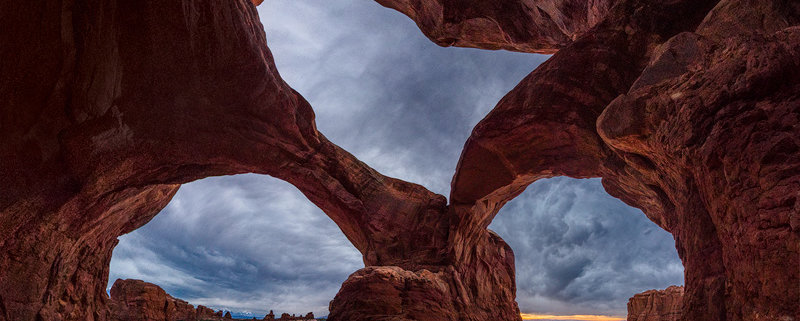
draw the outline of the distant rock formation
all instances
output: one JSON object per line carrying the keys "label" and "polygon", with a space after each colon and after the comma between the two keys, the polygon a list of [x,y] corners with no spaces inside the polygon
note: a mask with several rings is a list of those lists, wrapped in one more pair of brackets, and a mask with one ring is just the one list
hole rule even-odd
{"label": "distant rock formation", "polygon": [[[185,301],[172,297],[157,285],[140,280],[132,279],[117,279],[112,287],[111,291],[111,300],[109,304],[112,321],[210,321],[233,320],[231,311],[215,311],[203,305],[198,305],[197,308]],[[274,313],[271,309],[262,320],[269,321],[305,321],[316,320],[312,311],[303,316],[296,316],[292,314],[284,313],[277,320]]]}
{"label": "distant rock formation", "polygon": [[681,317],[683,306],[684,286],[671,286],[664,290],[651,290],[637,294],[630,298],[627,305],[628,313],[627,321],[678,321]]}
{"label": "distant rock formation", "polygon": [[111,289],[111,300],[109,304],[112,321],[209,321],[228,320],[233,319],[229,311],[223,316],[223,311],[215,311],[200,304],[197,308],[185,301],[172,297],[157,285],[140,280],[130,279],[117,279]]}
{"label": "distant rock formation", "polygon": [[263,320],[268,321],[310,321],[315,319],[313,312],[309,312],[304,316],[295,316],[294,314],[290,315],[287,313],[283,313],[280,318],[276,319],[273,311],[271,309],[270,312],[265,316]]}

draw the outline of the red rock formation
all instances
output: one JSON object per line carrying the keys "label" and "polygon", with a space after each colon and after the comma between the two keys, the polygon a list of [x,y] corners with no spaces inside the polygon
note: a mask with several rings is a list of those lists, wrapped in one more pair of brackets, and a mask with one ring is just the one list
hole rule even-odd
{"label": "red rock formation", "polygon": [[252,172],[275,176],[293,184],[332,218],[363,255],[366,268],[353,273],[331,304],[330,320],[520,320],[514,297],[514,254],[501,238],[485,229],[501,206],[537,179],[554,176],[601,177],[608,192],[637,207],[673,235],[686,270],[683,320],[774,320],[800,318],[800,217],[800,71],[800,4],[790,0],[719,0],[520,1],[380,0],[412,17],[427,35],[439,44],[539,52],[561,50],[513,89],[475,129],[466,144],[452,183],[451,203],[421,186],[382,176],[318,133],[310,105],[279,78],[253,4],[247,0],[0,2],[0,95],[3,99],[0,122],[0,321],[67,320],[110,320],[105,287],[110,257],[117,237],[144,224],[168,203],[181,183],[208,176]]}
{"label": "red rock formation", "polygon": [[628,312],[627,321],[676,321],[680,320],[682,313],[684,288],[681,286],[671,286],[664,290],[651,290],[637,294],[630,298],[627,305]]}
{"label": "red rock formation", "polygon": [[[538,68],[500,102],[476,128],[465,147],[452,185],[451,208],[459,215],[458,226],[451,227],[451,239],[456,261],[479,262],[463,252],[481,246],[475,235],[483,233],[498,209],[536,179],[561,175],[576,177],[603,177],[607,191],[644,210],[651,219],[675,235],[686,270],[687,291],[685,320],[769,320],[796,317],[800,312],[796,300],[800,295],[797,218],[800,171],[798,167],[798,108],[797,66],[799,5],[789,1],[674,1],[658,4],[624,0],[609,13],[606,20]],[[736,288],[725,291],[726,282]]]}
{"label": "red rock formation", "polygon": [[[451,205],[469,228],[456,228],[455,238],[469,240],[470,234],[481,233],[501,206],[538,178],[564,175],[575,177],[601,177],[608,192],[645,211],[649,218],[673,234],[686,271],[686,291],[683,320],[774,320],[800,317],[800,281],[799,225],[791,222],[797,213],[800,185],[800,147],[798,67],[799,39],[797,3],[772,1],[742,5],[732,1],[673,1],[645,6],[629,0],[614,9],[603,23],[546,62],[509,93],[475,129],[466,145],[452,186]],[[712,20],[717,16],[742,17],[733,27]],[[628,6],[628,14],[616,13]],[[651,21],[670,21],[659,25]]]}
{"label": "red rock formation", "polygon": [[208,176],[252,172],[267,174],[290,181],[321,207],[339,226],[363,254],[368,265],[402,265],[410,269],[441,262],[447,229],[439,214],[446,209],[446,199],[417,185],[382,176],[327,140],[316,131],[313,112],[307,102],[283,82],[276,71],[254,7],[249,1],[148,1],[126,2],[92,0],[71,5],[11,2],[0,3],[0,42],[4,43],[0,65],[0,93],[4,98],[0,121],[0,254],[0,320],[107,320],[105,287],[111,253],[117,237],[146,223],[168,203],[181,183]]}
{"label": "red rock formation", "polygon": [[456,46],[489,49],[503,49],[516,51],[542,53],[553,53],[569,44],[596,24],[603,20],[610,7],[620,1],[614,0],[500,0],[493,1],[472,0],[375,0],[382,5],[398,10],[414,20],[426,36],[441,46]]}
{"label": "red rock formation", "polygon": [[373,315],[375,311],[382,311],[386,315],[390,315],[403,320],[418,320],[422,321],[447,320],[457,320],[457,315],[453,304],[454,298],[449,288],[453,281],[451,271],[435,273],[424,269],[417,272],[408,271],[399,267],[382,266],[384,267],[369,267],[360,270],[351,275],[344,284],[332,303],[329,318],[341,320],[362,320],[369,315]]}
{"label": "red rock formation", "polygon": [[118,279],[114,284],[110,292],[111,298],[109,304],[111,315],[110,319],[116,321],[211,321],[227,319],[231,319],[230,311],[226,313],[223,319],[221,310],[216,312],[200,304],[196,309],[190,304],[182,300],[174,298],[156,285],[139,280],[124,280]]}

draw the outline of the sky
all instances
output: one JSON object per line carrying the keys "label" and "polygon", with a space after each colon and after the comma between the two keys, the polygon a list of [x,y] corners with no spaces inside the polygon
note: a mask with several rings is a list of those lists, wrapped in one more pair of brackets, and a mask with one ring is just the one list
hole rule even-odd
{"label": "sky", "polygon": [[[437,193],[447,195],[461,149],[472,129],[506,93],[549,56],[459,48],[442,48],[429,41],[406,16],[371,1],[357,0],[266,0],[258,10],[281,76],[310,102],[316,112],[318,129],[330,139],[384,174],[420,184]],[[246,174],[207,178],[183,185],[169,205],[147,225],[121,238],[111,260],[109,288],[117,278],[135,278],[158,284],[173,296],[218,309],[232,310],[237,315],[262,317],[267,311],[327,315],[329,303],[349,274],[363,267],[361,256],[332,221],[290,184],[264,175]],[[517,300],[523,313],[559,315],[625,315],[627,299],[636,293],[683,283],[683,268],[675,250],[673,237],[648,220],[641,212],[606,194],[599,179],[578,180],[563,177],[538,181],[504,207],[489,227],[503,237],[516,253]]]}

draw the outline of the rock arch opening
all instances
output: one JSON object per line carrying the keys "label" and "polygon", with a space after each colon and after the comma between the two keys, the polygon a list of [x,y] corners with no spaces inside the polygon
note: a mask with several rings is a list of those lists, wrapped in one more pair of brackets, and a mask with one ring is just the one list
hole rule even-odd
{"label": "rock arch opening", "polygon": [[676,252],[673,236],[653,223],[639,210],[631,207],[606,193],[599,179],[573,179],[564,176],[535,181],[521,194],[506,204],[490,224],[489,229],[501,236],[515,252],[517,294],[516,299],[522,313],[537,315],[594,315],[625,316],[627,300],[635,294],[652,289],[664,289],[671,285],[683,285],[683,266]]}
{"label": "rock arch opening", "polygon": [[111,260],[108,288],[118,279],[140,279],[160,286],[168,293],[191,304],[232,311],[234,317],[256,317],[260,319],[270,311],[296,313],[314,312],[318,317],[328,315],[328,304],[349,274],[363,267],[361,256],[333,222],[294,187],[278,179],[256,174],[241,174],[232,176],[211,177],[184,184],[165,208],[147,224],[129,234],[120,237]]}
{"label": "rock arch opening", "polygon": [[450,183],[463,144],[472,129],[502,97],[533,69],[551,56],[545,55],[457,48],[443,48],[433,43],[422,34],[415,23],[377,3],[355,0],[305,1],[276,0],[265,2],[257,8],[276,64],[286,82],[303,95],[313,106],[319,130],[334,142],[382,174],[422,185],[436,193],[448,195]]}

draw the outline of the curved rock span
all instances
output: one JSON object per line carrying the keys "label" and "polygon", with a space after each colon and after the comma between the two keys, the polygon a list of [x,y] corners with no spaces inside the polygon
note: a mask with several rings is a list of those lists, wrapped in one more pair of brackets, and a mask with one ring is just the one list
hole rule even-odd
{"label": "curved rock span", "polygon": [[630,298],[627,305],[628,313],[627,321],[679,321],[681,317],[683,308],[682,306],[683,300],[684,290],[683,286],[671,286],[664,290],[651,290],[637,294]]}
{"label": "curved rock span", "polygon": [[498,210],[534,180],[553,176],[602,177],[607,192],[638,208],[673,235],[686,272],[682,320],[800,320],[800,134],[800,4],[792,0],[505,0],[499,1],[379,0],[414,19],[426,35],[439,44],[536,52],[557,52],[509,93],[475,129],[466,143],[453,180],[450,201],[418,185],[383,176],[328,140],[316,130],[313,109],[278,75],[253,3],[243,0],[119,1],[113,0],[6,2],[0,4],[0,165],[0,320],[110,320],[111,314],[105,289],[109,261],[118,236],[142,226],[167,204],[180,184],[208,176],[251,172],[271,175],[294,184],[340,227],[363,256],[366,267],[352,274],[330,305],[330,320],[520,320],[515,295],[513,251],[487,227]]}

